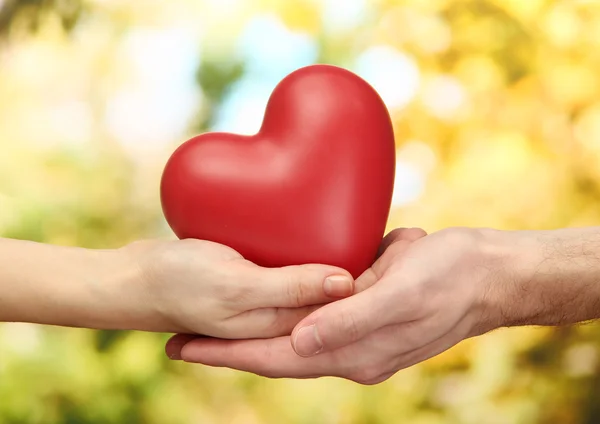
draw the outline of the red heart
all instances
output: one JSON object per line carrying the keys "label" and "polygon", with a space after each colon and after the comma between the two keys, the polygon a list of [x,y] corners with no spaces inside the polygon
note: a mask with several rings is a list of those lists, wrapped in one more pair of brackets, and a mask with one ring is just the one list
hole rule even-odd
{"label": "red heart", "polygon": [[255,136],[243,136],[226,133],[206,133],[193,138],[179,147],[168,161],[161,182],[161,198],[165,217],[178,238],[195,238],[217,242],[235,249],[247,259],[261,266],[272,267],[311,263],[335,265],[346,269],[356,278],[372,264],[383,236],[391,204],[395,167],[395,148],[393,128],[389,114],[382,100],[372,87],[350,71],[327,65],[315,65],[302,68],[290,74],[279,83],[270,97],[261,129]]}

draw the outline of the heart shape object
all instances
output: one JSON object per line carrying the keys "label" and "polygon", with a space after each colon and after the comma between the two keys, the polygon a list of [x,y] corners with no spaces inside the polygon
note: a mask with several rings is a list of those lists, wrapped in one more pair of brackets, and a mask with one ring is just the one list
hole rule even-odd
{"label": "heart shape object", "polygon": [[225,133],[206,133],[188,140],[175,151],[167,163],[161,180],[161,200],[166,220],[179,238],[196,238],[227,245],[258,265],[272,267],[312,263],[328,264],[344,268],[356,278],[373,263],[383,236],[391,205],[395,168],[395,143],[391,119],[383,101],[370,85],[352,72],[331,65],[313,65],[294,71],[279,83],[270,97],[260,131],[251,137]]}

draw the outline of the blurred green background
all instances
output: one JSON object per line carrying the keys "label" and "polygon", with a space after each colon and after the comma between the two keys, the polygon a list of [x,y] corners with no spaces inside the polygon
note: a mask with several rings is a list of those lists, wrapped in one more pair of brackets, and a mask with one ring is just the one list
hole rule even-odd
{"label": "blurred green background", "polygon": [[[600,213],[600,2],[592,0],[322,0],[0,0],[0,235],[58,244],[106,248],[117,247],[137,239],[171,235],[160,212],[158,185],[163,164],[176,146],[191,136],[208,129],[250,133],[258,129],[268,96],[280,78],[299,67],[314,63],[330,63],[351,69],[369,81],[381,94],[393,115],[397,136],[397,180],[390,226],[421,226],[431,232],[452,225],[487,226],[509,229],[536,229],[599,224]],[[459,424],[600,423],[600,327],[592,324],[571,328],[502,330],[461,344],[438,357],[401,372],[385,383],[371,388],[332,378],[313,381],[270,380],[232,371],[168,362],[162,351],[167,335],[54,328],[20,324],[0,324],[0,423],[254,424],[259,423],[322,424]]]}

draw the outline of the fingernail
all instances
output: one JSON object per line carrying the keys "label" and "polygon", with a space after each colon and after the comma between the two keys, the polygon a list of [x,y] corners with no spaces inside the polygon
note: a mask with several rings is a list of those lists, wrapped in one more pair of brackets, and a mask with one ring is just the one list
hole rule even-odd
{"label": "fingernail", "polygon": [[172,338],[167,342],[166,347],[166,354],[170,360],[182,360],[181,353],[184,346],[189,342],[193,340],[198,337],[191,335],[187,336],[181,335],[177,335]]}
{"label": "fingernail", "polygon": [[181,351],[183,347],[186,344],[182,343],[172,343],[167,345],[166,350],[167,355],[170,360],[182,360],[181,355]]}
{"label": "fingernail", "polygon": [[336,275],[325,278],[324,287],[325,294],[331,297],[344,297],[349,296],[353,294],[354,288],[353,280],[346,276],[342,275]]}
{"label": "fingernail", "polygon": [[172,353],[168,356],[170,360],[182,360],[182,358],[179,352],[175,353],[176,352]]}
{"label": "fingernail", "polygon": [[296,335],[294,341],[294,349],[299,356],[306,357],[314,356],[323,350],[323,345],[319,336],[315,324],[301,328]]}

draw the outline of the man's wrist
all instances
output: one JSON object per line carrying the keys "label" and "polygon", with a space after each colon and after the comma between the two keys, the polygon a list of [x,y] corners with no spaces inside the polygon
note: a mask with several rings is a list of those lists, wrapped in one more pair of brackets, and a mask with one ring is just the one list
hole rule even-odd
{"label": "man's wrist", "polygon": [[585,228],[544,231],[496,231],[490,239],[493,268],[489,281],[487,307],[493,322],[492,328],[531,325],[564,325],[600,318],[600,228]]}
{"label": "man's wrist", "polygon": [[470,248],[469,267],[465,272],[465,278],[470,280],[470,284],[474,284],[478,294],[476,303],[472,305],[473,327],[470,332],[469,337],[477,336],[507,325],[509,319],[505,306],[507,302],[509,281],[514,281],[518,279],[518,265],[515,260],[512,236],[510,232],[487,228],[474,228],[469,230],[472,236],[472,247]]}

